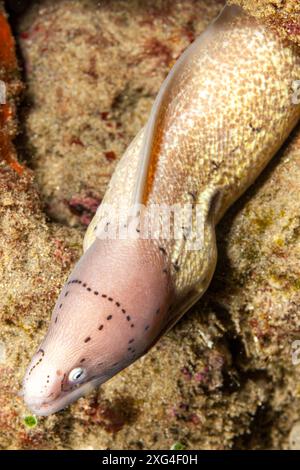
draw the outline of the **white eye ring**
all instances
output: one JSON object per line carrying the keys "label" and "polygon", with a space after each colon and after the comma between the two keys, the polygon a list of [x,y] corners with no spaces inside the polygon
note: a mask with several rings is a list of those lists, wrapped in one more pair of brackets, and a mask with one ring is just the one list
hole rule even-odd
{"label": "white eye ring", "polygon": [[68,378],[69,382],[76,384],[76,383],[80,383],[86,376],[86,370],[80,367],[77,367],[70,371]]}

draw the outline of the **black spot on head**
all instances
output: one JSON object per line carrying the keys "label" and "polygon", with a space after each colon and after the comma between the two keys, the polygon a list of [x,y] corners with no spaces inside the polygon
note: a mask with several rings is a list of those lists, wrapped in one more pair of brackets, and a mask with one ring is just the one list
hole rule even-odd
{"label": "black spot on head", "polygon": [[86,343],[90,341],[91,339],[90,335],[89,337],[85,338],[84,342]]}
{"label": "black spot on head", "polygon": [[145,328],[145,332],[146,331],[148,330],[150,326],[148,324]]}
{"label": "black spot on head", "polygon": [[134,328],[134,324],[131,324],[131,328]]}
{"label": "black spot on head", "polygon": [[110,316],[107,316],[107,320],[111,320],[112,319],[112,315],[108,315]]}
{"label": "black spot on head", "polygon": [[122,308],[122,313],[124,313],[125,315],[126,311],[126,310]]}
{"label": "black spot on head", "polygon": [[128,347],[128,351],[131,351],[132,348],[130,347]]}
{"label": "black spot on head", "polygon": [[251,123],[249,124],[252,131],[257,133],[261,132],[262,128],[260,127],[256,127]]}
{"label": "black spot on head", "polygon": [[134,342],[134,338],[130,339],[128,343],[130,344]]}
{"label": "black spot on head", "polygon": [[115,303],[117,307],[120,307],[120,303],[118,302]]}
{"label": "black spot on head", "polygon": [[94,295],[99,295],[99,292],[98,291],[94,291]]}
{"label": "black spot on head", "polygon": [[55,318],[55,323],[57,323],[58,317]]}
{"label": "black spot on head", "polygon": [[126,317],[127,321],[130,321],[131,319],[131,317],[129,315]]}
{"label": "black spot on head", "polygon": [[163,269],[163,272],[164,274],[168,274],[168,270],[167,269]]}
{"label": "black spot on head", "polygon": [[108,296],[106,294],[102,294],[102,297],[105,298]]}
{"label": "black spot on head", "polygon": [[87,291],[89,291],[90,293],[91,289],[90,286],[89,288],[88,286]]}
{"label": "black spot on head", "polygon": [[80,280],[78,280],[78,283],[81,284],[83,282]]}
{"label": "black spot on head", "polygon": [[85,283],[84,282],[83,287],[86,287],[88,285]]}
{"label": "black spot on head", "polygon": [[108,297],[108,298],[109,301],[113,301],[113,298],[112,297]]}
{"label": "black spot on head", "polygon": [[61,309],[63,304],[62,303],[59,305],[59,309]]}
{"label": "black spot on head", "polygon": [[82,363],[87,359],[84,358],[83,357],[80,361],[80,363]]}
{"label": "black spot on head", "polygon": [[103,325],[101,324],[98,328],[98,330],[102,331],[101,330],[103,329]]}
{"label": "black spot on head", "polygon": [[68,290],[65,294],[65,296],[66,298],[69,292]]}
{"label": "black spot on head", "polygon": [[166,250],[162,247],[160,245],[159,249],[165,256],[166,254]]}
{"label": "black spot on head", "polygon": [[188,196],[189,194],[192,198],[194,202],[196,199],[196,195],[192,192],[188,192]]}
{"label": "black spot on head", "polygon": [[178,263],[177,260],[174,264],[173,262],[173,266],[176,272],[179,272],[180,268]]}

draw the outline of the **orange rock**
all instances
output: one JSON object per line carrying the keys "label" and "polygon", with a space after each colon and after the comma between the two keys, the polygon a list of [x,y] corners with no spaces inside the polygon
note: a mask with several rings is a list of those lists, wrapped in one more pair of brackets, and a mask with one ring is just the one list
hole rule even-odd
{"label": "orange rock", "polygon": [[4,14],[1,11],[0,14],[0,66],[3,66],[9,71],[16,68],[17,64],[15,53],[15,46],[10,27]]}
{"label": "orange rock", "polygon": [[[13,126],[9,125],[14,118],[13,106],[8,97],[8,102],[4,104],[0,104],[0,160],[5,160],[14,171],[21,175],[24,170],[23,166],[18,163],[16,159],[15,152],[12,142],[16,132],[10,130]],[[11,30],[11,29],[3,12],[0,12],[0,65],[1,77],[6,83],[9,88],[9,86],[11,81],[10,76],[12,72],[17,71],[17,61],[15,53],[15,45]],[[20,86],[15,87],[14,89],[19,90]]]}

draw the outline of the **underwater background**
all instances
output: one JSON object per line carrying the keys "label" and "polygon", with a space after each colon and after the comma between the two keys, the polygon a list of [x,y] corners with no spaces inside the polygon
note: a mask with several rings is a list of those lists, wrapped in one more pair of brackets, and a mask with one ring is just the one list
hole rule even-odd
{"label": "underwater background", "polygon": [[[12,0],[0,3],[0,78],[8,82],[8,104],[0,110],[0,449],[277,449],[300,448],[300,392],[299,369],[292,361],[292,344],[300,338],[300,219],[299,202],[300,180],[300,131],[299,126],[256,183],[225,216],[218,228],[219,263],[210,288],[201,300],[149,353],[92,394],[53,416],[42,418],[32,417],[18,394],[26,366],[45,333],[52,309],[61,287],[81,252],[84,232],[103,196],[113,170],[129,143],[146,121],[154,99],[165,76],[183,51],[220,11],[225,2],[220,0],[83,0],[47,0],[20,2]],[[292,0],[240,0],[252,13],[263,18],[282,35],[300,46],[300,2]],[[4,26],[5,8],[15,41],[10,41]]]}

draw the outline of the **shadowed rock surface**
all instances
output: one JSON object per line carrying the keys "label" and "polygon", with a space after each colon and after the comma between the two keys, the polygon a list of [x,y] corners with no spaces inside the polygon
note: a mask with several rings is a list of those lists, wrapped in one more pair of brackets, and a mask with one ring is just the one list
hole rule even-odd
{"label": "shadowed rock surface", "polygon": [[[24,169],[17,168],[1,154],[0,179],[0,371],[0,448],[20,449],[168,449],[177,442],[190,449],[271,448],[289,448],[289,434],[299,419],[300,402],[299,367],[292,364],[292,342],[300,338],[300,210],[299,206],[300,174],[300,133],[299,128],[255,184],[226,215],[218,228],[219,263],[211,286],[204,297],[158,345],[145,356],[89,397],[81,399],[66,410],[48,418],[39,418],[36,424],[25,418],[29,413],[17,393],[27,364],[45,332],[56,297],[71,268],[80,255],[84,230],[102,197],[116,163],[129,142],[146,120],[153,100],[165,75],[186,46],[201,32],[222,7],[223,2],[207,0],[166,1],[101,1],[62,0],[55,2],[43,0],[17,17],[12,11],[26,91],[19,113],[20,131],[16,144]],[[11,130],[5,129],[10,140],[15,134],[16,127],[13,120]],[[248,1],[249,5],[270,3]]]}

